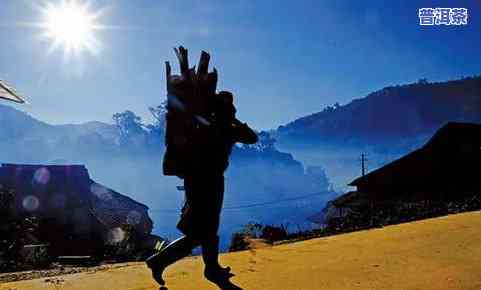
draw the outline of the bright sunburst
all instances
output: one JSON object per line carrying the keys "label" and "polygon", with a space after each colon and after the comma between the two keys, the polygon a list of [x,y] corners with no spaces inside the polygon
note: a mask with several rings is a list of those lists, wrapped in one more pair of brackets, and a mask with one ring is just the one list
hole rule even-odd
{"label": "bright sunburst", "polygon": [[64,0],[58,3],[48,3],[41,9],[45,20],[41,23],[41,27],[45,30],[43,35],[52,41],[50,52],[62,46],[66,55],[74,54],[78,54],[85,51],[95,54],[99,53],[100,44],[95,37],[95,31],[101,28],[97,22],[102,13],[100,11],[94,12],[89,10],[90,7],[88,2],[82,2],[75,0]]}

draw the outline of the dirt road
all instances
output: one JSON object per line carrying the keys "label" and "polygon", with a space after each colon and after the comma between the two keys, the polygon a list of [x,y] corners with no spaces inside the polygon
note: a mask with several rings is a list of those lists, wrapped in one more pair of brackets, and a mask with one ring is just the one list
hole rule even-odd
{"label": "dirt road", "polygon": [[[266,290],[301,289],[390,289],[423,289],[470,290],[481,289],[481,212],[473,212],[354,233],[282,245],[274,247],[222,255],[221,262],[232,267],[236,276],[231,279],[232,283],[245,290],[260,289]],[[39,290],[43,289],[102,290],[156,290],[160,287],[151,280],[149,271],[143,263],[134,263],[125,267],[47,278],[9,283],[0,285],[0,290]],[[204,280],[202,276],[202,260],[196,257],[183,260],[168,269],[165,275],[168,289],[219,289],[214,285]]]}

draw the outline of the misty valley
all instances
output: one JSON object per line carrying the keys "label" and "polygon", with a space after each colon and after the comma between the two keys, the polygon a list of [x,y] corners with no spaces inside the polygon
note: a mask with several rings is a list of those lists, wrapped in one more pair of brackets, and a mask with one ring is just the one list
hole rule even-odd
{"label": "misty valley", "polygon": [[[298,119],[275,130],[258,132],[259,142],[254,145],[235,145],[230,161],[231,165],[226,174],[226,192],[221,230],[221,249],[227,250],[233,234],[249,223],[283,226],[291,233],[320,227],[309,218],[320,214],[328,202],[351,189],[346,185],[361,174],[361,153],[367,156],[366,168],[368,172],[380,167],[422,146],[436,130],[448,121],[481,123],[480,77],[438,83],[419,82],[407,85],[388,87],[353,101],[347,105],[328,107],[318,113]],[[183,181],[175,177],[166,177],[161,174],[161,167],[165,129],[162,105],[151,109],[155,122],[147,124],[131,111],[114,114],[111,124],[94,121],[76,125],[50,125],[9,106],[0,105],[0,159],[1,163],[57,165],[85,165],[93,179],[147,206],[149,215],[153,222],[153,233],[171,241],[179,235],[175,227],[184,195],[178,188]]]}

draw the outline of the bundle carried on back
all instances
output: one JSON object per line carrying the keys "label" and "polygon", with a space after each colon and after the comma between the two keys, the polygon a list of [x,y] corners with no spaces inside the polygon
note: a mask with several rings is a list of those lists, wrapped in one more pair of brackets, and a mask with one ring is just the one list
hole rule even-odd
{"label": "bundle carried on back", "polygon": [[180,75],[172,75],[170,63],[166,62],[167,96],[166,133],[165,140],[166,148],[163,161],[163,174],[177,176],[181,178],[185,175],[192,150],[193,142],[193,131],[199,126],[208,126],[216,92],[217,82],[217,73],[216,69],[209,73],[208,70],[210,56],[207,52],[202,51],[197,69],[194,67],[189,69],[188,52],[183,46],[174,49],[180,65]]}

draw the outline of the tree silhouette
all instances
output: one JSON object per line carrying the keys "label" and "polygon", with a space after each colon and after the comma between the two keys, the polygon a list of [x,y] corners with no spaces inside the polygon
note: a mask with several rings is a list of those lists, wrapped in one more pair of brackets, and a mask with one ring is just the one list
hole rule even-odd
{"label": "tree silhouette", "polygon": [[141,118],[131,111],[128,110],[121,113],[117,113],[113,115],[113,120],[114,120],[119,131],[120,137],[120,144],[122,147],[133,148],[138,148],[146,144],[147,133],[144,128]]}

